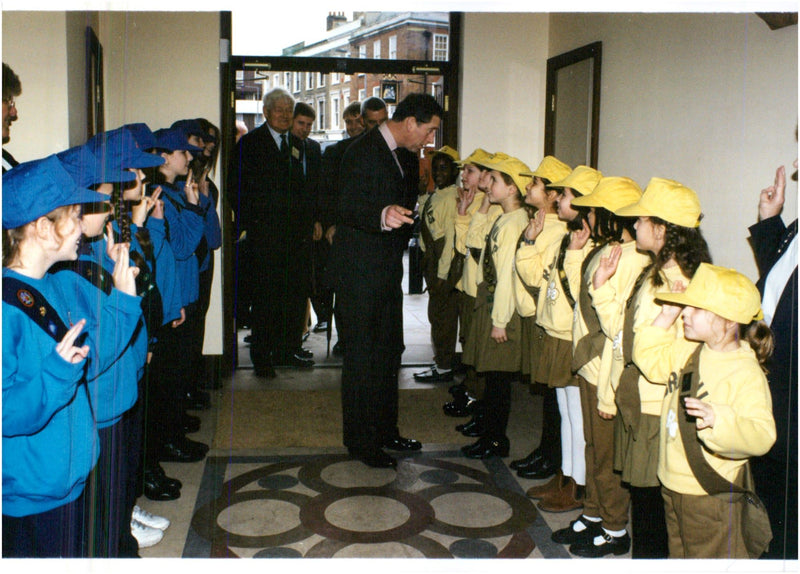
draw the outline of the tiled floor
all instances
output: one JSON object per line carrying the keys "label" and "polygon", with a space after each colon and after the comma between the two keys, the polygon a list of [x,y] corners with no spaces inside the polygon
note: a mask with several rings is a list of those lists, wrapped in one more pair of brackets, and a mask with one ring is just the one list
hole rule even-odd
{"label": "tiled floor", "polygon": [[[179,478],[184,484],[178,501],[156,502],[143,498],[138,502],[145,510],[168,517],[172,523],[160,544],[140,551],[143,558],[268,557],[272,558],[371,557],[387,558],[426,557],[486,558],[491,557],[570,558],[567,549],[550,541],[550,533],[569,524],[580,511],[555,514],[540,512],[524,494],[528,487],[543,482],[520,479],[506,466],[511,460],[525,456],[538,441],[541,403],[521,384],[515,382],[509,430],[511,452],[508,458],[477,461],[464,458],[457,448],[468,441],[454,430],[451,444],[426,444],[422,452],[401,458],[397,471],[369,468],[348,458],[343,447],[315,449],[295,448],[244,450],[211,450],[205,460],[194,464],[163,463],[168,475]],[[299,393],[311,389],[337,389],[340,375],[336,357],[326,358],[325,334],[312,334],[305,345],[314,352],[318,366],[311,370],[278,369],[278,377],[267,381],[253,377],[240,331],[240,368],[224,381],[225,389],[252,390],[265,387]],[[430,361],[429,327],[426,316],[427,294],[405,296],[405,324],[406,350],[400,378],[400,388],[431,388],[413,381],[412,373]],[[202,429],[190,438],[210,444],[215,433],[216,406],[222,391],[212,392],[212,409],[194,413],[202,418]],[[413,429],[400,429],[413,438]],[[452,419],[453,426],[466,419]]]}

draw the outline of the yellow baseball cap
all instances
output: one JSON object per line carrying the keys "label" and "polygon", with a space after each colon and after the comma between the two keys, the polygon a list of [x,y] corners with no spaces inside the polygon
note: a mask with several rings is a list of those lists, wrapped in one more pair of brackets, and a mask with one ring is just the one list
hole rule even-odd
{"label": "yellow baseball cap", "polygon": [[640,200],[636,203],[623,208],[616,214],[621,216],[656,217],[682,227],[695,228],[699,226],[702,213],[700,203],[696,193],[689,188],[673,180],[653,177],[648,184]]}
{"label": "yellow baseball cap", "polygon": [[538,177],[546,179],[550,182],[560,181],[568,176],[572,170],[569,166],[553,156],[545,156],[537,168],[537,169],[531,172],[526,172],[520,175],[534,177]]}
{"label": "yellow baseball cap", "polygon": [[459,163],[460,159],[458,151],[453,148],[446,145],[441,148],[430,153],[432,158],[437,154],[442,154],[447,156],[451,158],[454,162]]}
{"label": "yellow baseball cap", "polygon": [[656,294],[656,298],[664,301],[708,310],[726,319],[747,325],[754,320],[763,319],[760,294],[755,285],[746,277],[735,270],[701,262],[684,293],[660,292]]}
{"label": "yellow baseball cap", "polygon": [[522,173],[530,173],[530,168],[519,159],[501,154],[506,157],[494,158],[484,166],[491,170],[495,170],[510,176],[517,187],[520,194],[524,194],[527,185],[533,177],[524,175]]}
{"label": "yellow baseball cap", "polygon": [[602,178],[590,194],[575,198],[570,203],[574,206],[580,206],[604,208],[618,215],[619,209],[639,200],[642,195],[641,189],[636,182],[626,177],[611,176]]}
{"label": "yellow baseball cap", "polygon": [[603,176],[601,172],[590,167],[581,165],[575,168],[564,178],[559,181],[551,183],[549,187],[564,188],[568,187],[574,190],[581,195],[587,195],[592,192]]}
{"label": "yellow baseball cap", "polygon": [[489,168],[490,164],[499,162],[511,158],[511,156],[503,152],[497,152],[490,154],[486,157],[479,160],[475,160],[471,162],[477,165],[485,168]]}
{"label": "yellow baseball cap", "polygon": [[459,166],[462,167],[466,165],[471,163],[478,164],[478,162],[486,161],[490,157],[490,153],[481,148],[477,148],[466,158],[458,162]]}

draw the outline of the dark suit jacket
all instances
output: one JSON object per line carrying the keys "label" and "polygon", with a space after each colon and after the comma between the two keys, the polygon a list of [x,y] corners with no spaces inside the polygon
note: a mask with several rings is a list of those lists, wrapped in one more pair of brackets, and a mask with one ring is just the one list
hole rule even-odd
{"label": "dark suit jacket", "polygon": [[337,292],[341,287],[356,286],[381,294],[388,288],[401,284],[403,274],[402,257],[410,237],[410,225],[391,231],[382,231],[380,225],[381,212],[387,205],[398,204],[413,210],[416,200],[419,173],[418,160],[412,153],[400,147],[396,152],[403,169],[403,175],[381,133],[375,128],[353,142],[344,153],[340,173],[341,188],[337,212],[337,228],[333,248]]}
{"label": "dark suit jacket", "polygon": [[320,183],[318,193],[317,210],[318,220],[322,223],[323,232],[336,223],[336,214],[338,207],[338,201],[340,193],[340,167],[344,153],[358,136],[354,138],[348,138],[340,141],[328,147],[322,155]]}
{"label": "dark suit jacket", "polygon": [[310,268],[313,221],[314,195],[307,189],[301,161],[302,143],[290,133],[288,139],[292,152],[289,159],[282,156],[265,123],[242,137],[238,143],[234,158],[232,189],[237,199],[234,207],[241,230],[246,230],[249,248],[258,262],[271,269],[299,273],[302,280],[310,280]]}
{"label": "dark suit jacket", "polygon": [[[775,344],[773,355],[767,364],[769,384],[772,396],[773,412],[777,430],[777,441],[767,456],[780,460],[788,456],[790,465],[797,466],[797,383],[798,366],[797,347],[798,304],[798,272],[796,266],[779,300],[771,325]],[[762,221],[749,228],[751,236],[749,240],[754,252],[760,276],[757,286],[762,294],[768,273],[780,257],[796,232],[798,223],[796,219],[787,229],[779,215]]]}
{"label": "dark suit jacket", "polygon": [[306,165],[305,178],[307,192],[311,194],[314,202],[313,208],[314,210],[314,220],[318,222],[319,218],[316,212],[317,201],[319,193],[321,172],[322,156],[321,148],[319,143],[311,138],[308,138],[300,144],[303,148],[303,153]]}

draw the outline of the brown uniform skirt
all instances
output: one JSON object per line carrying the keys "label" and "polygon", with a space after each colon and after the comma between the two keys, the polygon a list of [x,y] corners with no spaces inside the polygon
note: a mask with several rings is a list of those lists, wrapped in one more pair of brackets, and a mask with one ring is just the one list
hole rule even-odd
{"label": "brown uniform skirt", "polygon": [[521,368],[524,375],[531,375],[532,379],[542,351],[545,333],[544,329],[537,324],[535,314],[534,316],[521,318],[522,340],[521,344],[522,354],[522,364]]}
{"label": "brown uniform skirt", "polygon": [[573,376],[571,369],[572,355],[572,341],[557,338],[545,333],[537,359],[534,381],[546,384],[550,387],[559,388],[578,385],[577,378]]}
{"label": "brown uniform skirt", "polygon": [[476,304],[472,313],[464,347],[463,362],[474,366],[477,372],[497,371],[516,372],[521,369],[521,317],[515,312],[506,327],[507,341],[503,343],[497,343],[491,336],[492,326],[491,307],[485,299],[480,297],[475,299]]}
{"label": "brown uniform skirt", "polygon": [[639,419],[638,427],[634,433],[631,427],[624,424],[622,418],[619,414],[615,417],[614,442],[614,469],[622,472],[622,480],[635,487],[652,487],[661,485],[657,477],[658,460],[660,417],[642,413]]}

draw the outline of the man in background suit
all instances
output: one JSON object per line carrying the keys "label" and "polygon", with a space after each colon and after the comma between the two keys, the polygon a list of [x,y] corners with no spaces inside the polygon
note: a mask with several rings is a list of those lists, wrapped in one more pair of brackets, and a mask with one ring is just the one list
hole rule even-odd
{"label": "man in background suit", "polygon": [[398,373],[403,346],[402,303],[403,252],[409,240],[419,176],[418,155],[423,146],[432,142],[443,115],[442,109],[433,97],[425,94],[411,94],[399,104],[392,119],[355,140],[344,154],[340,173],[341,189],[338,207],[336,233],[333,244],[334,287],[337,295],[337,316],[345,346],[342,373],[343,441],[351,456],[373,467],[396,467],[396,460],[382,449],[405,451],[420,450],[419,441],[402,437],[397,426],[398,404]]}
{"label": "man in background suit", "polygon": [[[10,125],[19,118],[16,106],[15,98],[21,94],[22,90],[20,79],[7,64],[3,63],[2,88],[2,144],[4,145],[10,141]],[[14,157],[3,147],[2,154],[2,172],[4,173],[19,164]]]}
{"label": "man in background suit", "polygon": [[237,234],[246,231],[246,254],[239,253],[237,271],[244,272],[252,290],[251,343],[250,352],[256,375],[264,377],[275,376],[272,366],[312,367],[313,361],[301,355],[301,340],[307,300],[310,294],[314,195],[307,189],[303,166],[303,144],[291,132],[295,102],[291,95],[283,88],[275,88],[264,96],[263,109],[266,122],[240,139],[233,157],[232,188],[238,193],[237,218],[240,228]]}
{"label": "man in background suit", "polygon": [[761,557],[785,560],[797,560],[798,456],[797,411],[798,338],[798,259],[797,218],[787,227],[780,216],[785,200],[785,169],[782,165],[777,171],[774,185],[762,190],[759,203],[759,222],[749,228],[751,246],[754,252],[760,276],[757,285],[761,293],[764,321],[773,329],[774,351],[766,366],[778,439],[765,456],[750,459],[757,493],[764,503],[770,518],[773,535],[768,551]]}

